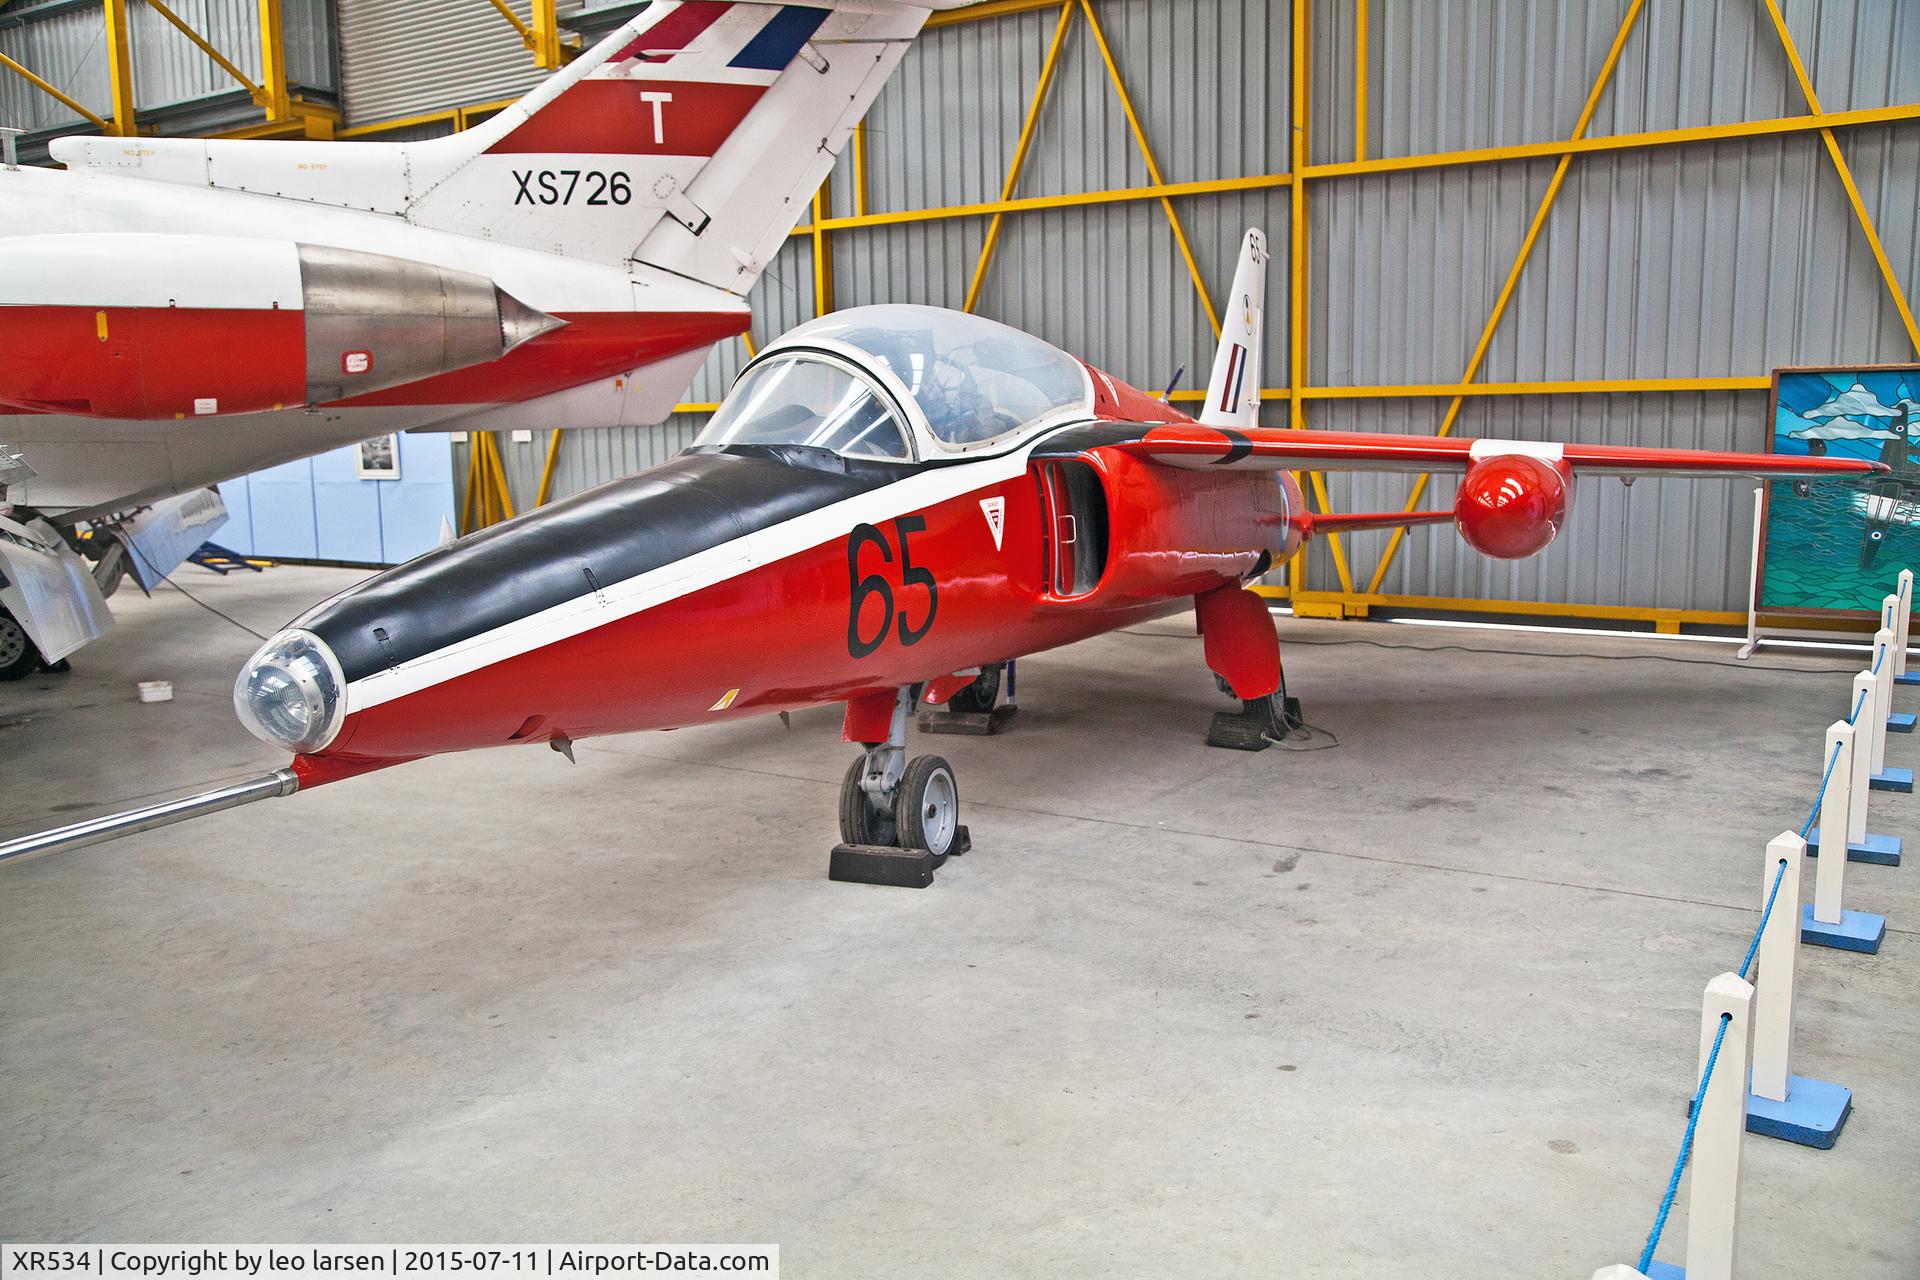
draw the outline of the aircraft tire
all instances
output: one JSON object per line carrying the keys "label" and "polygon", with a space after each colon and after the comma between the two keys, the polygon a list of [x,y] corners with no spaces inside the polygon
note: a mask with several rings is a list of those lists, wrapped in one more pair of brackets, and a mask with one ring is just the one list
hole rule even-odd
{"label": "aircraft tire", "polygon": [[6,610],[0,608],[0,681],[12,681],[22,679],[34,671],[40,664],[40,654],[23,626]]}
{"label": "aircraft tire", "polygon": [[893,815],[877,809],[860,785],[866,766],[866,757],[864,752],[851,763],[843,781],[839,812],[840,832],[843,843],[854,845],[895,846],[898,842],[898,835]]}
{"label": "aircraft tire", "polygon": [[959,830],[959,790],[952,768],[944,758],[930,755],[915,758],[908,763],[896,797],[896,820],[901,847],[928,850],[937,857],[943,857],[953,850]]}

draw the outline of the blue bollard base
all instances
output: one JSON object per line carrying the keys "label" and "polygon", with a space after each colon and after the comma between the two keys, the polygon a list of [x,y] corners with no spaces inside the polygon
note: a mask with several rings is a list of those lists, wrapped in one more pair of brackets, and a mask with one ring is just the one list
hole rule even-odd
{"label": "blue bollard base", "polygon": [[1657,1261],[1652,1261],[1645,1273],[1649,1280],[1685,1280],[1686,1273],[1684,1267]]}
{"label": "blue bollard base", "polygon": [[1917,716],[1913,713],[1896,713],[1889,714],[1887,722],[1887,728],[1889,732],[1902,733],[1910,733],[1915,732]]}
{"label": "blue bollard base", "polygon": [[1801,941],[1805,943],[1870,954],[1878,953],[1884,936],[1887,921],[1883,915],[1843,910],[1840,923],[1818,922],[1813,917],[1813,905],[1803,904],[1801,916]]}
{"label": "blue bollard base", "polygon": [[1850,1113],[1851,1091],[1840,1085],[1789,1075],[1786,1101],[1777,1101],[1749,1093],[1747,1104],[1747,1131],[1823,1150],[1832,1148]]}
{"label": "blue bollard base", "polygon": [[[1868,833],[1863,841],[1848,843],[1848,861],[1890,866],[1900,866],[1903,843],[1902,837],[1895,835]],[[1817,858],[1820,840],[1820,828],[1816,827],[1807,832],[1807,855]]]}
{"label": "blue bollard base", "polygon": [[1913,769],[1891,766],[1869,776],[1869,787],[1873,790],[1907,793],[1914,792],[1915,781]]}
{"label": "blue bollard base", "polygon": [[1894,678],[1895,684],[1906,685],[1920,685],[1920,673],[1908,673],[1896,675]]}

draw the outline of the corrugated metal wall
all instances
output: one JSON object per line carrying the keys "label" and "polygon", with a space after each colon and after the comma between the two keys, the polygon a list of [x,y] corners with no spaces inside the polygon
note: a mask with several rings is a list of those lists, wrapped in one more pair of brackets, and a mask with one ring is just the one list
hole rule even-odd
{"label": "corrugated metal wall", "polygon": [[[47,0],[35,5],[16,0],[0,13],[0,49],[102,116],[113,114],[100,4]],[[237,83],[146,5],[129,4],[129,36],[137,110],[147,111],[243,91]],[[168,6],[257,83],[261,76],[258,0],[173,0]],[[283,0],[283,21],[290,83],[331,94],[336,87],[329,0]],[[81,123],[82,118],[16,76],[0,71],[0,123],[34,132]]]}
{"label": "corrugated metal wall", "polygon": [[[1905,360],[1914,355],[1817,133],[1577,156],[1478,377],[1487,382],[1754,376],[1784,364]],[[1319,180],[1309,183],[1310,382],[1319,386],[1457,383],[1558,162],[1547,159]],[[1560,140],[1569,135],[1629,6],[1626,0],[1370,0],[1368,154],[1371,158]],[[1751,489],[1730,482],[1583,485],[1568,535],[1537,560],[1505,565],[1470,553],[1447,528],[1414,532],[1381,586],[1386,593],[1712,610],[1743,609]],[[1134,202],[1024,212],[1007,218],[978,310],[1046,336],[1139,385],[1157,389],[1182,364],[1191,388],[1209,363],[1212,335],[1159,202]],[[1291,8],[1282,0],[1095,0],[1095,9],[1167,182],[1287,171]],[[1050,9],[942,27],[925,33],[869,116],[869,207],[873,212],[997,200],[1059,12]],[[1805,106],[1760,0],[1649,0],[1589,130],[1604,135],[1802,114]],[[1468,397],[1454,429],[1462,434],[1759,449],[1765,440],[1765,391]],[[1016,195],[1061,194],[1147,184],[1149,176],[1085,21],[1074,21]],[[1830,111],[1920,102],[1919,8],[1876,0],[1794,0],[1783,8],[1824,107]],[[835,304],[907,301],[960,306],[989,223],[979,217],[837,231],[830,238]],[[1242,228],[1263,225],[1276,249],[1264,382],[1286,385],[1287,188],[1174,200],[1209,290],[1224,291]],[[1838,136],[1908,296],[1920,293],[1920,123],[1842,129]],[[1313,6],[1312,162],[1355,159],[1355,3],[1325,0]],[[563,442],[557,492],[566,493],[662,453],[689,430],[679,419],[659,432],[577,433]],[[1444,419],[1448,398],[1310,402],[1312,426],[1431,433]],[[753,294],[758,338],[812,314],[812,243],[799,237]],[[1409,478],[1328,478],[1337,509],[1391,509],[1407,500]],[[687,398],[714,401],[742,360],[737,344],[716,354]],[[517,495],[534,493],[545,444],[506,447]],[[1367,585],[1386,535],[1348,539],[1357,588]],[[844,157],[829,188],[833,214],[853,212],[852,164]],[[1308,586],[1339,587],[1324,547],[1310,557]],[[1273,402],[1266,420],[1284,424],[1286,404]]]}
{"label": "corrugated metal wall", "polygon": [[[487,0],[337,0],[346,125],[351,128],[519,96],[543,77],[517,31]],[[531,0],[510,0],[510,6],[524,21],[530,18]],[[583,0],[561,0],[557,8],[562,17],[580,9]]]}

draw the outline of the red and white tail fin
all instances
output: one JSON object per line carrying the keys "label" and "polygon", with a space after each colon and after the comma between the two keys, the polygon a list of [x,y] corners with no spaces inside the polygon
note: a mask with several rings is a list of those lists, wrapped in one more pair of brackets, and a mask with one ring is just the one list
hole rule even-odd
{"label": "red and white tail fin", "polygon": [[1246,428],[1258,426],[1261,378],[1261,358],[1264,326],[1263,315],[1267,254],[1265,238],[1259,229],[1247,230],[1222,321],[1222,335],[1209,382],[1205,404],[1197,420],[1206,425]]}
{"label": "red and white tail fin", "polygon": [[226,189],[402,217],[417,225],[621,267],[636,259],[743,295],[781,244],[932,9],[955,7],[966,0],[654,0],[639,15],[511,106],[476,128],[451,136],[408,143],[143,139],[136,150],[119,138],[71,137],[55,141],[52,154],[69,168],[103,170],[118,177]]}
{"label": "red and white tail fin", "polygon": [[827,0],[814,4],[761,3],[756,0],[656,0],[644,12],[506,111],[466,134],[413,145],[414,194],[407,216],[416,223],[614,264],[637,260],[743,294],[783,242],[936,1]]}

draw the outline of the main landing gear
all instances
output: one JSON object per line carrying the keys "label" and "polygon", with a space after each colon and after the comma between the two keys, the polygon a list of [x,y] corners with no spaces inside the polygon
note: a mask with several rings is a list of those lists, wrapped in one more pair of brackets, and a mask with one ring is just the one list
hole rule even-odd
{"label": "main landing gear", "polygon": [[919,685],[901,689],[889,700],[885,693],[856,699],[848,703],[845,735],[865,748],[849,767],[842,786],[839,811],[842,842],[831,851],[829,876],[833,880],[925,888],[947,857],[964,853],[971,847],[968,829],[959,822],[959,791],[952,766],[943,757],[928,755],[906,758],[907,721],[920,697]]}
{"label": "main landing gear", "polygon": [[1277,631],[1264,601],[1253,592],[1233,586],[1219,588],[1196,597],[1196,619],[1203,638],[1205,658],[1221,691],[1239,699],[1240,710],[1217,712],[1212,718],[1206,740],[1211,747],[1260,752],[1303,725],[1301,702],[1286,695]]}

